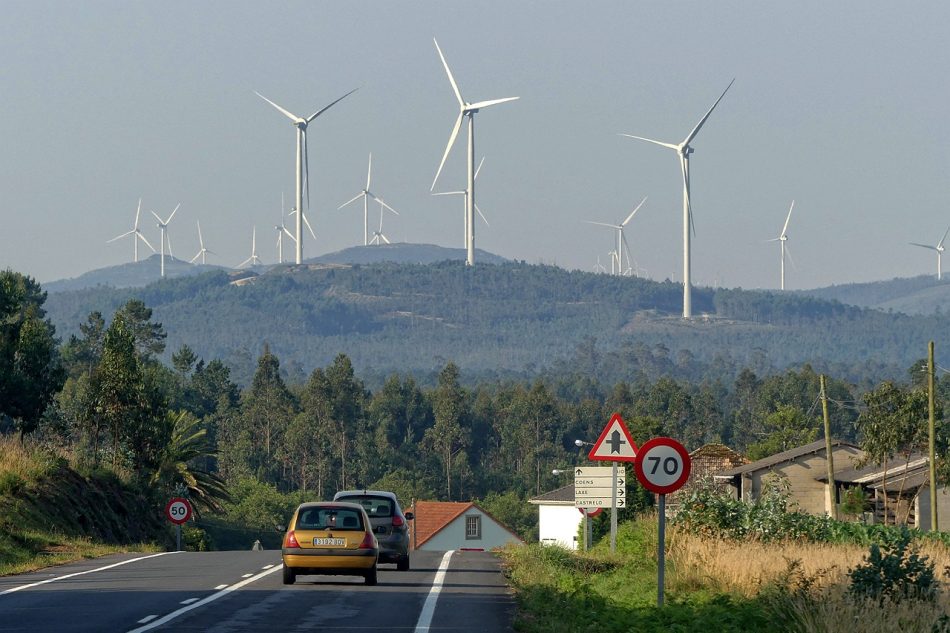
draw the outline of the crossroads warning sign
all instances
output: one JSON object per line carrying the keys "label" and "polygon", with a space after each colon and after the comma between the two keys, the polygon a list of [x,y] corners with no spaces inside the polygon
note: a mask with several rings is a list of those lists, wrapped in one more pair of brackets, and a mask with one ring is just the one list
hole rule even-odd
{"label": "crossroads warning sign", "polygon": [[638,449],[620,415],[615,413],[603,430],[599,438],[594,444],[588,455],[589,460],[604,461],[616,461],[635,462]]}

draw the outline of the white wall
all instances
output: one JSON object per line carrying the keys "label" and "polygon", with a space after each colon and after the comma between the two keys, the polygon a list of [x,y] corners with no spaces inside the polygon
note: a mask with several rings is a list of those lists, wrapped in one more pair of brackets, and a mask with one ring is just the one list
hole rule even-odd
{"label": "white wall", "polygon": [[556,544],[566,548],[576,550],[579,546],[577,539],[580,524],[584,517],[578,509],[572,506],[560,505],[539,505],[539,539],[542,544]]}
{"label": "white wall", "polygon": [[[498,524],[490,517],[473,507],[454,520],[424,543],[418,547],[419,550],[430,551],[446,551],[464,548],[479,548],[487,550],[508,544],[521,542],[517,537]],[[481,539],[466,539],[466,516],[481,515]]]}

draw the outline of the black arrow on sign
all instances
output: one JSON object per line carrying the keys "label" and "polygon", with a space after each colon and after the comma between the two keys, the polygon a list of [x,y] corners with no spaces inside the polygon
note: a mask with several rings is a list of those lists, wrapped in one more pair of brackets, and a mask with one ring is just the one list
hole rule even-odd
{"label": "black arrow on sign", "polygon": [[575,473],[577,476],[581,475],[583,471],[582,470],[581,468],[578,468]]}
{"label": "black arrow on sign", "polygon": [[617,484],[619,486],[623,486],[625,485],[624,480],[625,479],[619,478],[618,477]]}
{"label": "black arrow on sign", "polygon": [[624,500],[622,499],[618,499],[617,502],[618,507],[623,507],[624,505]]}

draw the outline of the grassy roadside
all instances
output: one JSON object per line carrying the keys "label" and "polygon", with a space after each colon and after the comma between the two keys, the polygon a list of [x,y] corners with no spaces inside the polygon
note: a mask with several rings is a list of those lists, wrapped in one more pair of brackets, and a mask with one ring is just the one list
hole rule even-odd
{"label": "grassy roadside", "polygon": [[644,520],[621,525],[618,531],[618,546],[616,555],[611,555],[607,544],[602,542],[587,555],[567,551],[559,548],[534,545],[506,550],[504,554],[511,583],[516,590],[521,608],[515,629],[527,633],[555,632],[700,631],[706,633],[745,633],[749,631],[782,631],[771,620],[772,613],[765,601],[757,597],[749,597],[720,586],[711,578],[706,581],[692,576],[685,584],[676,582],[673,560],[669,561],[666,606],[662,609],[657,608],[656,521]]}
{"label": "grassy roadside", "polygon": [[151,543],[160,535],[161,520],[143,495],[124,483],[112,472],[96,472],[83,475],[71,468],[66,457],[33,443],[20,443],[15,437],[0,438],[0,575],[20,573],[59,564],[121,552],[160,551],[160,546]]}
{"label": "grassy roadside", "polygon": [[869,552],[866,546],[842,543],[786,542],[767,543],[752,539],[738,541],[705,538],[675,527],[668,533],[667,550],[666,607],[656,608],[656,517],[648,517],[619,526],[617,554],[611,554],[605,541],[586,554],[533,545],[503,551],[508,577],[518,596],[520,610],[515,629],[524,633],[605,631],[733,633],[754,631],[809,633],[950,633],[950,548],[936,539],[919,540],[915,548],[933,564],[942,583],[932,600],[881,601],[851,596],[848,570],[862,564]]}

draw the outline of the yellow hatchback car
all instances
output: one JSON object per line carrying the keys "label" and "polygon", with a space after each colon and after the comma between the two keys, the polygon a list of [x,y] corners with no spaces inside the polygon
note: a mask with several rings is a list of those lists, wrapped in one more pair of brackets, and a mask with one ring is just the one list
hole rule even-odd
{"label": "yellow hatchback car", "polygon": [[284,584],[293,584],[298,575],[354,575],[364,577],[366,585],[376,585],[379,548],[370,520],[360,505],[342,502],[312,502],[301,504],[295,511],[283,540],[282,553]]}

